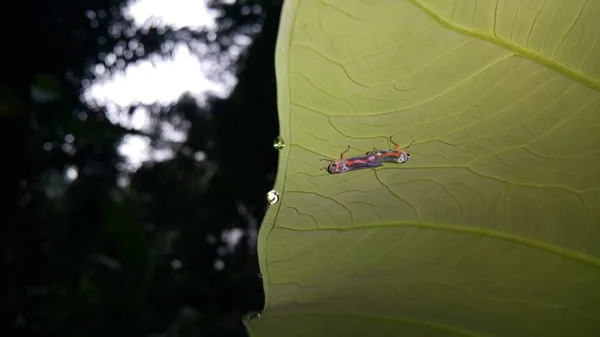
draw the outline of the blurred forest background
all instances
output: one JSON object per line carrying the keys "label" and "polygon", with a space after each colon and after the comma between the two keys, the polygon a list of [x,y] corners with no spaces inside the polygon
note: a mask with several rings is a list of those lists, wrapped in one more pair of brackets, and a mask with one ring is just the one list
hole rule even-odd
{"label": "blurred forest background", "polygon": [[[246,313],[262,310],[264,299],[256,252],[256,233],[267,206],[265,196],[271,188],[276,174],[277,156],[272,143],[278,132],[274,54],[282,0],[212,1],[210,6],[219,12],[216,32],[153,27],[137,30],[121,11],[128,1],[112,0],[34,0],[30,2],[13,2],[0,12],[3,57],[0,79],[0,108],[2,147],[1,201],[3,218],[0,236],[2,250],[1,316],[3,336],[247,336],[241,320]],[[228,98],[212,97],[203,103],[186,94],[168,107],[156,105],[142,107],[152,112],[152,126],[140,131],[110,121],[105,107],[87,103],[82,97],[86,88],[98,77],[93,66],[103,62],[107,73],[116,72],[141,59],[170,54],[177,43],[184,43],[197,51],[197,58],[218,60],[224,67],[214,69],[215,78],[231,70],[239,80]],[[132,134],[149,138],[153,148],[174,153],[168,160],[149,162],[132,171],[117,148],[121,141]],[[239,56],[229,53],[239,35],[251,37],[253,42]],[[188,136],[176,141],[164,135],[165,124]],[[133,114],[140,105],[121,113]],[[241,234],[233,243],[231,233]]]}

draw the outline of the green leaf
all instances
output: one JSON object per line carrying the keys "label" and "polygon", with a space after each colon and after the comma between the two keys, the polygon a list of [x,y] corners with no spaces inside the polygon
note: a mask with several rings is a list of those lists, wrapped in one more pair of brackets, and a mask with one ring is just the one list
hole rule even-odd
{"label": "green leaf", "polygon": [[[276,53],[280,131],[286,145],[281,151],[276,184],[281,200],[269,208],[259,233],[259,253],[267,304],[261,317],[245,321],[252,336],[558,336],[600,336],[600,50],[600,1],[528,1],[287,0],[283,9]],[[387,150],[389,135],[403,147],[413,140],[411,161],[404,164],[386,164],[380,168],[330,175],[323,170],[321,158],[336,158],[350,144],[349,156],[362,154],[374,147]]]}

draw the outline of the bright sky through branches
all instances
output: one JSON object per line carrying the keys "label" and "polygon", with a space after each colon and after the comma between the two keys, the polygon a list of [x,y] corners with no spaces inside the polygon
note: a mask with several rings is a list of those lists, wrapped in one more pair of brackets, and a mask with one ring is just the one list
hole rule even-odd
{"label": "bright sky through branches", "polygon": [[[128,106],[137,102],[149,104],[156,102],[167,104],[176,100],[185,91],[200,95],[210,92],[223,96],[227,94],[229,88],[220,83],[216,83],[207,78],[204,65],[198,59],[185,45],[176,46],[172,58],[156,62],[156,67],[149,61],[143,61],[128,65],[124,73],[112,75],[109,80],[95,83],[89,90],[89,94],[95,99],[103,103],[111,103],[121,106]],[[162,25],[177,28],[187,27],[193,29],[211,29],[215,27],[215,14],[209,11],[204,0],[139,0],[134,2],[125,9],[124,14],[132,19],[137,26],[141,27],[148,21],[158,22]]]}
{"label": "bright sky through branches", "polygon": [[[159,103],[164,105],[175,102],[186,90],[201,100],[207,94],[211,93],[225,98],[235,83],[234,78],[223,84],[208,78],[207,74],[210,64],[202,63],[187,46],[179,45],[174,47],[173,57],[162,60],[155,60],[154,64],[147,60],[128,65],[124,72],[111,74],[107,79],[93,83],[84,95],[87,100],[94,101],[107,107],[109,119],[113,122],[141,130],[150,123],[149,113],[141,108],[129,119],[121,110],[137,103],[147,104]],[[215,13],[209,11],[204,0],[138,0],[132,2],[123,12],[139,27],[150,21],[156,25],[169,26],[173,28],[208,29],[215,29]],[[144,161],[165,159],[170,157],[169,151],[155,151],[149,147],[149,139],[137,136],[128,136],[119,148],[120,152],[127,157],[131,169],[137,169]],[[185,139],[185,135],[174,130],[164,132],[170,140],[179,141]],[[96,67],[102,70],[102,64]]]}
{"label": "bright sky through branches", "polygon": [[125,14],[131,17],[136,25],[141,26],[147,21],[153,18],[159,19],[166,25],[176,28],[180,28],[187,27],[191,29],[215,28],[215,14],[210,12],[204,0],[138,0],[133,2],[128,7]]}
{"label": "bright sky through branches", "polygon": [[[150,123],[149,112],[139,108],[131,117],[123,115],[121,109],[138,103],[149,104],[155,103],[168,104],[176,101],[186,91],[200,98],[208,93],[212,93],[222,97],[226,96],[235,83],[233,78],[225,83],[221,83],[210,80],[206,74],[207,65],[202,63],[186,46],[175,46],[173,58],[165,60],[156,60],[154,65],[149,61],[143,61],[127,66],[124,73],[112,74],[108,80],[93,83],[85,94],[86,98],[106,106],[109,119],[114,123],[119,123],[135,129],[143,129]],[[149,21],[158,22],[162,25],[177,28],[187,27],[191,29],[215,29],[215,15],[208,10],[205,0],[138,0],[131,3],[123,13],[130,17],[139,28]],[[149,147],[149,139],[138,136],[128,135],[118,149],[128,160],[131,169],[136,170],[144,161],[166,159],[170,157],[169,151],[157,151]],[[223,231],[223,238],[227,243],[227,249],[231,250],[241,238],[243,232],[238,229]],[[168,125],[163,125],[163,134],[172,140],[181,142],[187,136]],[[219,258],[215,262],[215,269],[223,268],[223,261]],[[174,260],[172,266],[179,268],[182,263],[178,260]],[[76,178],[77,171],[70,172],[71,179]],[[256,235],[255,230],[251,235]]]}

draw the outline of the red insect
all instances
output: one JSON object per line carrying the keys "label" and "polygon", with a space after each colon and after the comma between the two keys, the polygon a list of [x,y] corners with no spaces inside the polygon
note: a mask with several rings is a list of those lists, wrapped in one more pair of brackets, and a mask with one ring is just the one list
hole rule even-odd
{"label": "red insect", "polygon": [[368,155],[374,155],[378,157],[382,158],[383,162],[405,163],[410,160],[411,156],[407,151],[410,146],[415,141],[411,141],[405,149],[400,149],[399,145],[392,140],[392,136],[388,139],[391,143],[395,145],[394,149],[386,150],[382,150],[374,149],[374,151],[370,151],[365,154]]}
{"label": "red insect", "polygon": [[[347,159],[345,158],[344,154],[349,151],[350,147],[349,145],[347,150],[341,153],[339,160],[334,160],[327,168],[327,172],[334,174],[343,173],[354,170],[377,167],[383,165],[383,157],[378,156],[374,154],[370,154],[359,156],[352,157]],[[328,160],[327,158],[322,160]]]}

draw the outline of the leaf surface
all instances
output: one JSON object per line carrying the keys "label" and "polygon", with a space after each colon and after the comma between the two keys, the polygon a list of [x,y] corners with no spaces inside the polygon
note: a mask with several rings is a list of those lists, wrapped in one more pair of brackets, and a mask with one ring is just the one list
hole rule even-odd
{"label": "leaf surface", "polygon": [[[286,0],[282,14],[276,54],[280,127],[283,142],[275,188],[281,200],[269,208],[259,234],[259,250],[266,300],[262,317],[245,321],[252,336],[547,336],[600,336],[600,30],[600,1],[518,0],[479,1],[405,0]],[[414,140],[410,148],[412,158],[407,164],[387,164],[379,168],[331,175],[323,170],[322,158],[336,158],[350,145],[349,156],[363,154],[372,148],[389,149],[388,136],[403,146]]]}

